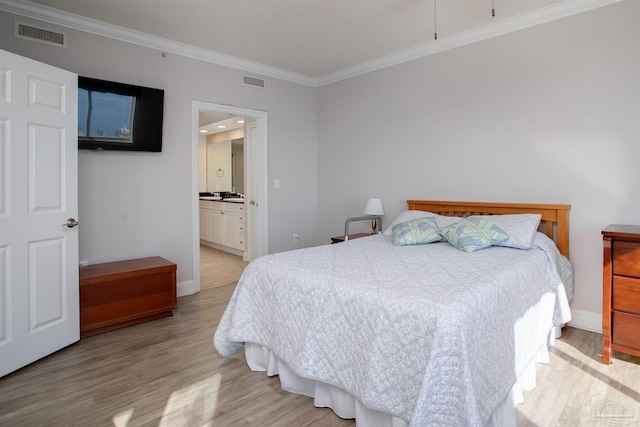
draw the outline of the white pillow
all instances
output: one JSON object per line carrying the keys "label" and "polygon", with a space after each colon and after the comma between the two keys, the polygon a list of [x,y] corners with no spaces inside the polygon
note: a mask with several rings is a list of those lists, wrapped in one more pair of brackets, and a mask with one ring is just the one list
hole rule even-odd
{"label": "white pillow", "polygon": [[533,245],[533,241],[535,237],[537,229],[540,223],[541,218],[541,214],[505,214],[503,215],[496,215],[476,216],[476,217],[485,219],[495,224],[505,232],[510,237],[506,240],[493,244],[496,246],[502,246],[520,249],[530,249]]}

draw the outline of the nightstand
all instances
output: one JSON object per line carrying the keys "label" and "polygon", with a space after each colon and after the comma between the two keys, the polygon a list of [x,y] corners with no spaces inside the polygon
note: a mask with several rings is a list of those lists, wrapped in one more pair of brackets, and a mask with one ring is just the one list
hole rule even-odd
{"label": "nightstand", "polygon": [[615,224],[609,226],[602,231],[603,239],[603,310],[602,315],[603,335],[602,363],[610,365],[612,349],[640,357],[640,226]]}
{"label": "nightstand", "polygon": [[[371,233],[355,233],[349,235],[349,240],[351,240],[371,235]],[[331,237],[331,244],[343,242],[345,241],[345,236],[339,236],[335,237]]]}

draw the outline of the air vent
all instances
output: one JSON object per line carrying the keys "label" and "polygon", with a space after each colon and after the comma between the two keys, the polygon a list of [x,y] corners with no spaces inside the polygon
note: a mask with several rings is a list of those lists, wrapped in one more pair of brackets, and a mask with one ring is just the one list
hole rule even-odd
{"label": "air vent", "polygon": [[265,87],[265,80],[257,78],[244,75],[243,78],[243,84],[249,86],[256,87],[264,89]]}
{"label": "air vent", "polygon": [[66,34],[52,31],[23,23],[15,21],[14,30],[14,36],[17,38],[34,41],[61,47],[66,47]]}

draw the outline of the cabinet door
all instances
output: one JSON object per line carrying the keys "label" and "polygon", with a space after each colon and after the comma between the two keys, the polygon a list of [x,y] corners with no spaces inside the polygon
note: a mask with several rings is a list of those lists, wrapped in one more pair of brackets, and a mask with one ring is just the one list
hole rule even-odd
{"label": "cabinet door", "polygon": [[219,244],[223,244],[224,228],[224,219],[225,215],[224,212],[217,210],[212,210],[210,213],[210,241]]}
{"label": "cabinet door", "polygon": [[234,248],[237,248],[239,240],[238,221],[238,212],[231,212],[225,211],[224,232],[224,245]]}
{"label": "cabinet door", "polygon": [[209,209],[200,208],[199,222],[200,232],[200,240],[210,241],[210,228],[211,230],[210,221]]}

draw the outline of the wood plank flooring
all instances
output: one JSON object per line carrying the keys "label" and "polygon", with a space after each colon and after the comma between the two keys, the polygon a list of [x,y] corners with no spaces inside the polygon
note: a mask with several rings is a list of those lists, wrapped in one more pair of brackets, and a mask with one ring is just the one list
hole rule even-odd
{"label": "wood plank flooring", "polygon": [[205,289],[222,285],[225,285],[237,282],[248,263],[244,261],[241,256],[236,255],[200,244],[200,285],[201,289]]}
{"label": "wood plank flooring", "polygon": [[[174,316],[90,337],[0,379],[0,426],[259,426],[354,426],[354,421],[341,419],[328,409],[314,408],[311,398],[282,392],[277,377],[271,378],[260,372],[250,372],[242,353],[223,359],[216,352],[212,342],[213,333],[234,288],[233,284],[203,290],[198,294],[180,298]],[[525,394],[525,402],[518,406],[518,426],[586,426],[611,425],[602,409],[612,408],[628,416],[626,425],[640,426],[640,358],[614,353],[614,364],[606,367],[599,362],[601,335],[568,327],[552,352],[550,365],[539,365],[537,388]]]}

